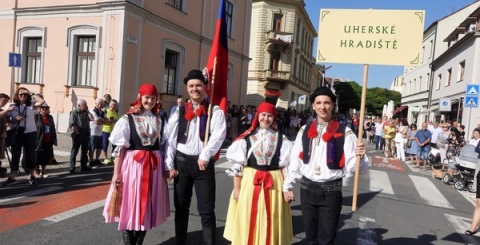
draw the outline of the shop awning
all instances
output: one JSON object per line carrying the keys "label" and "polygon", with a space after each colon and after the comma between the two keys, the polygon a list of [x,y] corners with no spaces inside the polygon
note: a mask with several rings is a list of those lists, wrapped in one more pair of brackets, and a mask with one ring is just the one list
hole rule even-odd
{"label": "shop awning", "polygon": [[400,112],[404,109],[408,107],[407,105],[401,105],[401,106],[394,110],[393,113],[394,114],[396,114]]}

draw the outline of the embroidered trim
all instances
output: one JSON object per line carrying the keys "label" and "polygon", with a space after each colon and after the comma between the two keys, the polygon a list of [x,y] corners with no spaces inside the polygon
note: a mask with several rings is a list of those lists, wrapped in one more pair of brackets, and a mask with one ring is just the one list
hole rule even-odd
{"label": "embroidered trim", "polygon": [[144,146],[153,145],[158,138],[159,138],[159,134],[156,132],[161,132],[161,123],[159,118],[155,116],[155,123],[156,127],[155,127],[152,122],[152,126],[149,122],[153,130],[152,134],[148,134],[146,129],[142,122],[150,119],[147,118],[149,117],[139,115],[131,114],[133,121],[135,125],[135,129],[141,140],[142,145]]}
{"label": "embroidered trim", "polygon": [[[261,148],[261,144],[257,144],[259,145],[254,149],[253,154],[256,159],[258,165],[270,165],[270,162],[274,154],[277,147],[277,137],[278,133],[275,133],[266,138],[266,140],[267,146],[266,144],[267,149],[265,153],[262,152]],[[258,139],[257,135],[253,135],[248,138],[250,139],[252,146]]]}

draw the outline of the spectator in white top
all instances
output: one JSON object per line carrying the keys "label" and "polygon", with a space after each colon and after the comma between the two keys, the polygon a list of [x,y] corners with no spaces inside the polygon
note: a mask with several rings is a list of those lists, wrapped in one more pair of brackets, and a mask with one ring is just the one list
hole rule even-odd
{"label": "spectator in white top", "polygon": [[430,131],[432,134],[431,143],[430,141],[430,146],[434,148],[437,148],[437,140],[439,136],[443,131],[442,128],[440,128],[438,123],[436,122],[434,122],[433,127]]}
{"label": "spectator in white top", "polygon": [[105,111],[102,110],[104,102],[102,98],[97,98],[95,101],[95,105],[91,112],[92,117],[93,116],[94,120],[90,122],[90,142],[89,157],[90,161],[89,166],[94,167],[101,165],[99,158],[103,148],[102,133],[103,125],[105,121]]}

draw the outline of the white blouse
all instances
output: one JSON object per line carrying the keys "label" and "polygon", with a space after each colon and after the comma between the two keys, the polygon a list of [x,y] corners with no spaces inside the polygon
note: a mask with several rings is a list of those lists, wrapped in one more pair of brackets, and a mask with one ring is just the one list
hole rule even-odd
{"label": "white blouse", "polygon": [[[229,162],[233,164],[230,170],[225,171],[231,176],[241,176],[243,167],[247,165],[248,158],[247,153],[250,149],[247,149],[247,144],[246,139],[242,139],[234,142],[232,144],[227,150],[226,157]],[[282,134],[278,134],[278,137],[283,137],[282,145],[280,150],[279,163],[279,167],[288,167],[290,162],[290,153],[293,146],[291,142]],[[271,143],[271,137],[263,137],[263,135],[269,135],[278,133],[270,128],[266,129],[257,128],[253,135],[256,135],[259,140],[264,139],[261,143],[257,145],[255,149],[261,150],[264,154],[268,151],[268,147],[262,147],[262,145],[265,146]]]}
{"label": "white blouse", "polygon": [[[122,147],[126,148],[130,147],[130,134],[131,130],[129,124],[128,118],[122,116],[116,123],[110,135],[109,140],[112,144],[116,145],[119,149]],[[161,125],[158,126],[160,130],[162,135],[162,139],[159,143],[160,149],[164,148],[165,151],[168,149],[168,140],[166,130],[166,121],[164,124],[164,128],[161,128]],[[146,118],[144,119],[148,119],[151,123],[155,123],[157,117],[161,120],[163,119],[159,116],[156,116],[150,111],[146,111],[138,115]],[[142,120],[142,124],[146,131],[149,135],[153,134],[154,130],[149,124],[146,120]],[[165,170],[170,170],[174,169],[173,164],[171,165],[165,164]],[[162,152],[163,156],[166,152]]]}

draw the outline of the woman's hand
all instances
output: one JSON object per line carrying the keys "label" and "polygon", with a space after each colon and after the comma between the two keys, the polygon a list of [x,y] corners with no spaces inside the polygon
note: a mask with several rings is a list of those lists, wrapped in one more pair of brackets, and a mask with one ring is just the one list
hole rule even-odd
{"label": "woman's hand", "polygon": [[174,178],[178,176],[178,171],[175,169],[171,169],[173,170],[169,170],[167,173],[167,180],[170,181],[174,179]]}
{"label": "woman's hand", "polygon": [[233,193],[233,197],[236,202],[238,202],[238,200],[240,192],[240,188],[234,188]]}
{"label": "woman's hand", "polygon": [[287,191],[289,192],[284,192],[283,194],[284,196],[284,200],[288,203],[292,203],[290,202],[295,201],[294,196],[294,195],[293,191]]}
{"label": "woman's hand", "polygon": [[115,172],[112,178],[112,182],[111,182],[115,187],[119,187],[121,183],[121,181],[118,174],[116,173]]}

